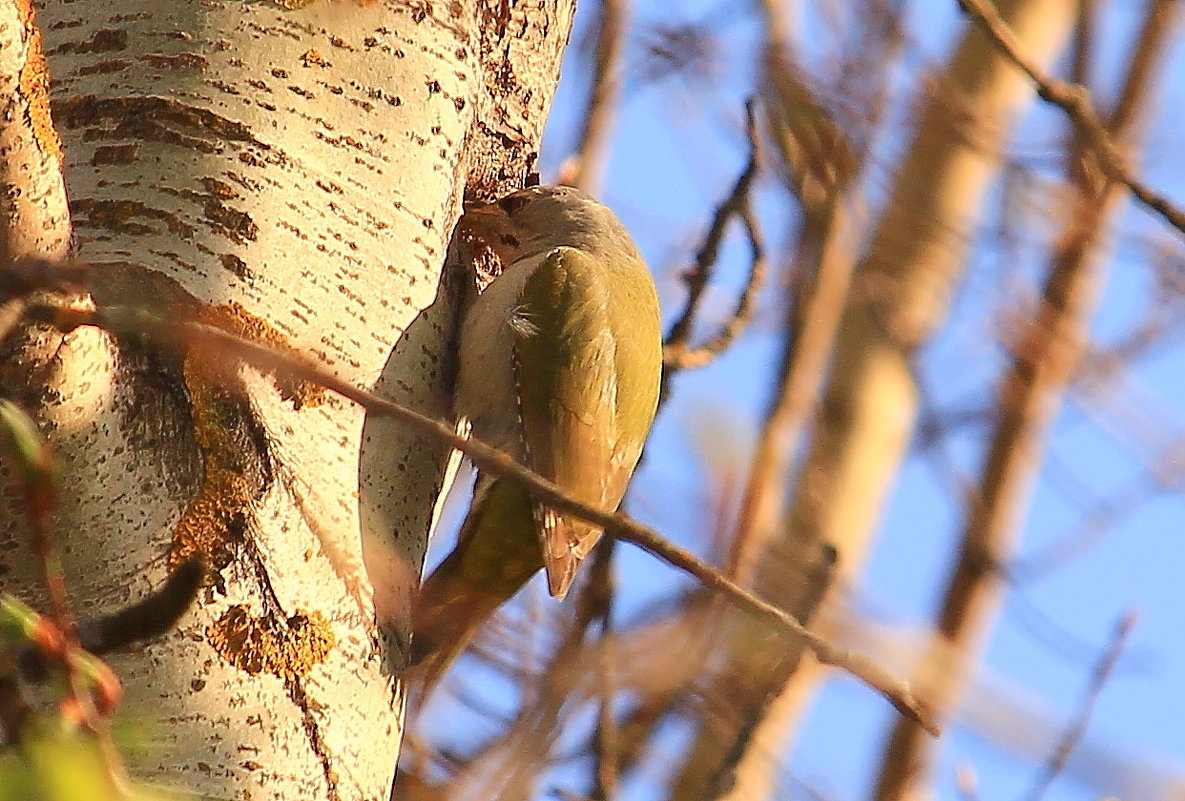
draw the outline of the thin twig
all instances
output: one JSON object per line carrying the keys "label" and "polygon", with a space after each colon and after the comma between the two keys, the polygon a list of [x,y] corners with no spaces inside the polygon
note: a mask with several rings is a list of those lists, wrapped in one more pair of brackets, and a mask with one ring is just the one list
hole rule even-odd
{"label": "thin twig", "polygon": [[[688,296],[682,313],[672,326],[664,344],[664,361],[667,368],[664,378],[664,387],[675,370],[704,366],[726,349],[751,319],[757,294],[765,279],[766,267],[761,232],[750,207],[749,196],[758,168],[758,141],[753,101],[746,104],[749,159],[726,199],[717,207],[710,226],[696,255],[694,268],[685,275]],[[695,319],[719,255],[728,224],[735,215],[744,224],[750,248],[750,265],[749,274],[730,318],[701,345],[692,348],[690,341]]]}
{"label": "thin twig", "polygon": [[22,319],[29,305],[29,296],[39,290],[66,291],[76,291],[81,289],[86,278],[86,266],[67,260],[61,261],[27,257],[7,261],[0,264],[0,341],[4,340]]}
{"label": "thin twig", "polygon": [[601,16],[599,22],[593,75],[579,140],[571,161],[570,175],[564,176],[561,182],[575,186],[591,194],[596,194],[604,169],[622,86],[622,66],[629,0],[601,0]]}
{"label": "thin twig", "polygon": [[1115,668],[1138,618],[1136,612],[1128,612],[1117,622],[1109,644],[1100,657],[1092,673],[1091,679],[1079,707],[1027,797],[1028,801],[1039,801],[1065,767],[1069,758],[1083,737],[1102,691]]}
{"label": "thin twig", "polygon": [[1084,140],[1097,156],[1100,167],[1109,179],[1124,186],[1144,205],[1185,235],[1185,212],[1163,195],[1150,188],[1135,175],[1096,111],[1089,92],[1083,86],[1062,81],[1048,74],[1024,52],[1023,47],[992,3],[987,0],[957,0],[961,8],[975,20],[1008,58],[1033,81],[1040,98],[1063,109],[1078,129]]}
{"label": "thin twig", "polygon": [[614,591],[613,558],[615,540],[608,538],[597,545],[587,581],[585,599],[591,618],[601,624],[594,648],[598,661],[595,692],[597,696],[597,724],[592,748],[595,764],[593,797],[599,801],[611,801],[619,796],[619,729],[614,712],[614,702],[617,692],[617,669],[614,644],[612,615]]}
{"label": "thin twig", "polygon": [[36,645],[49,658],[59,663],[66,678],[68,693],[63,708],[77,715],[80,723],[97,732],[98,720],[95,707],[73,657],[80,652],[76,623],[67,597],[64,576],[57,543],[52,534],[51,516],[56,502],[56,470],[52,456],[31,419],[13,403],[0,399],[0,443],[10,460],[10,469],[19,482],[25,512],[29,525],[31,549],[37,561],[49,600],[51,627],[40,627]]}
{"label": "thin twig", "polygon": [[707,365],[723,352],[747,326],[753,315],[756,296],[764,283],[767,272],[763,241],[759,225],[746,197],[737,214],[744,225],[750,249],[750,267],[746,283],[739,296],[734,311],[715,333],[693,348],[664,348],[664,362],[668,371],[699,368]]}
{"label": "thin twig", "polygon": [[542,504],[574,515],[603,527],[606,533],[634,545],[698,579],[705,586],[722,594],[736,605],[790,636],[800,637],[821,662],[843,668],[885,697],[900,712],[936,736],[940,732],[925,706],[908,685],[871,660],[840,647],[808,629],[785,612],[744,590],[702,559],[664,539],[659,533],[622,513],[611,513],[579,502],[556,485],[510,458],[507,454],[476,439],[459,436],[452,425],[427,417],[338,378],[326,369],[305,360],[207,325],[159,318],[137,308],[111,307],[95,310],[38,305],[30,308],[30,317],[67,331],[90,324],[118,333],[150,336],[158,342],[183,349],[196,349],[209,359],[233,357],[264,372],[280,371],[295,379],[318,384],[363,407],[371,415],[395,419],[424,435],[463,452],[478,469],[519,482]]}

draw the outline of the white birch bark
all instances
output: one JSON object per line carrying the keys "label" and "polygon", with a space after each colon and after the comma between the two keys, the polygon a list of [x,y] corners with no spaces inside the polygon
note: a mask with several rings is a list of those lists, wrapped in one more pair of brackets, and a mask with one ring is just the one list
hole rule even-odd
{"label": "white birch bark", "polygon": [[[440,281],[447,245],[467,185],[491,192],[520,181],[532,164],[572,16],[569,4],[358,2],[287,3],[52,0],[40,14],[53,83],[54,116],[65,143],[67,178],[78,258],[91,264],[95,302],[148,307],[177,318],[195,318],[326,361],[342,377],[439,417],[447,413],[452,304]],[[66,577],[81,617],[125,605],[158,584],[171,566],[192,552],[206,552],[215,576],[176,632],[111,661],[126,685],[123,713],[151,742],[128,756],[136,777],[205,794],[249,799],[385,799],[401,733],[400,693],[383,668],[362,550],[375,579],[386,627],[398,632],[419,570],[445,451],[388,425],[370,427],[363,447],[361,411],[330,395],[240,368],[212,369],[208,360],[82,328],[70,335],[30,332],[4,362],[5,389],[35,412],[65,471],[56,529],[65,553]],[[5,514],[1,557],[7,591],[35,591],[19,508]]]}
{"label": "white birch bark", "polygon": [[0,4],[0,101],[2,108],[0,119],[0,257],[11,258],[32,257],[59,258],[66,255],[70,231],[61,167],[62,151],[60,140],[50,121],[47,76],[39,31],[35,25],[31,6],[19,0],[3,0]]}

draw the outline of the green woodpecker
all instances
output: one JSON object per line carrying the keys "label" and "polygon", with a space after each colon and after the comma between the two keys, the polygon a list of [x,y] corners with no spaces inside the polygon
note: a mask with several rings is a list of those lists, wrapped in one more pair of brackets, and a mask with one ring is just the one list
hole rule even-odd
{"label": "green woodpecker", "polygon": [[[608,510],[617,509],[636,465],[656,411],[662,358],[660,320],[656,292],[649,271],[626,229],[607,207],[571,187],[534,187],[512,193],[497,202],[468,210],[461,225],[495,255],[505,269],[471,305],[461,327],[455,413],[469,424],[472,435],[500,449],[585,503]],[[600,527],[533,501],[527,490],[510,480],[479,474],[470,511],[462,526],[456,548],[424,582],[415,611],[411,659],[426,686],[431,684],[464,648],[480,624],[543,567],[551,595],[561,600],[570,589],[577,567],[603,533]]]}

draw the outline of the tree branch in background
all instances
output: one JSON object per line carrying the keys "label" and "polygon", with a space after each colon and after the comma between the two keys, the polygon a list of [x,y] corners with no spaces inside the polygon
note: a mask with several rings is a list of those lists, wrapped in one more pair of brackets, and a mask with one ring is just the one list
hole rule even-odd
{"label": "tree branch in background", "polygon": [[[756,296],[765,278],[766,268],[761,234],[749,201],[752,185],[758,170],[758,139],[753,102],[746,103],[747,132],[750,157],[728,196],[717,208],[705,237],[697,252],[694,266],[684,277],[688,295],[683,311],[673,324],[664,344],[663,396],[665,397],[671,376],[678,370],[705,366],[728,347],[750,321]],[[748,276],[731,317],[701,345],[692,347],[690,341],[699,308],[717,262],[728,224],[735,215],[744,225],[750,248],[750,267]]]}
{"label": "tree branch in background", "polygon": [[598,194],[606,164],[613,127],[620,100],[623,78],[623,56],[630,0],[601,0],[593,75],[587,103],[582,116],[582,126],[575,152],[561,169],[558,183],[575,186],[592,195]]}
{"label": "tree branch in background", "polygon": [[[630,682],[623,679],[620,683],[635,696],[631,705],[622,714],[618,726],[618,766],[621,773],[628,773],[644,759],[648,749],[653,747],[655,730],[670,718],[687,702],[688,688],[694,688],[708,661],[717,651],[712,634],[719,629],[720,616],[716,597],[704,591],[686,593],[676,600],[674,610],[665,614],[660,623],[654,624],[653,628],[672,627],[679,636],[668,635],[661,652],[662,656],[649,678],[661,677],[660,681]],[[619,661],[624,675],[626,666],[635,664],[625,659],[627,638],[653,643],[655,638],[647,634],[646,626],[620,633],[617,638]]]}
{"label": "tree branch in background", "polygon": [[[1040,305],[1014,345],[1012,364],[1002,378],[999,393],[1001,408],[983,465],[979,486],[967,505],[958,556],[939,607],[935,643],[930,657],[920,661],[934,677],[927,685],[941,715],[951,715],[1003,599],[998,570],[1011,556],[1042,459],[1042,446],[1085,345],[1105,262],[1099,250],[1100,240],[1123,196],[1120,183],[1111,179],[1093,142],[1076,136],[1068,153],[1067,169],[1072,205],[1055,246]],[[1107,138],[1130,146],[1138,118],[1154,88],[1149,65],[1163,61],[1172,32],[1177,0],[1155,0],[1132,49],[1128,69]],[[882,801],[913,797],[929,784],[934,748],[916,726],[897,721],[885,745],[874,797]]]}
{"label": "tree branch in background", "polygon": [[821,662],[843,668],[882,695],[903,714],[915,719],[928,731],[938,734],[922,700],[906,685],[869,660],[834,645],[776,607],[752,595],[702,559],[664,539],[659,533],[622,513],[611,513],[580,503],[551,482],[511,459],[508,455],[476,439],[459,436],[452,425],[434,420],[339,379],[324,367],[207,325],[163,319],[138,309],[117,306],[94,310],[35,305],[29,309],[29,318],[68,331],[81,326],[97,326],[117,334],[150,337],[160,344],[195,353],[218,364],[232,357],[266,373],[278,373],[323,387],[365,408],[369,414],[395,419],[413,430],[463,452],[478,469],[521,483],[539,502],[602,526],[607,534],[634,545],[699,580],[705,586],[789,636],[801,638]]}
{"label": "tree branch in background", "polygon": [[594,758],[594,767],[591,797],[594,801],[611,801],[619,797],[620,770],[620,734],[614,710],[614,702],[618,693],[618,663],[613,632],[613,602],[615,591],[614,560],[615,540],[607,538],[597,545],[587,576],[587,587],[584,603],[588,605],[590,619],[600,625],[595,646],[598,663],[596,671],[597,723],[594,732],[591,750]]}
{"label": "tree branch in background", "polygon": [[1047,73],[1026,54],[1022,45],[989,0],[957,0],[961,8],[973,18],[994,41],[1005,55],[1034,82],[1042,99],[1063,109],[1082,134],[1097,157],[1099,166],[1109,179],[1124,186],[1144,205],[1185,235],[1185,213],[1170,200],[1144,184],[1129,167],[1126,156],[1116,144],[1112,134],[1096,112],[1089,92],[1082,86],[1061,81]]}
{"label": "tree branch in background", "polygon": [[972,767],[968,765],[961,765],[956,768],[955,775],[955,780],[956,790],[961,801],[982,801],[978,791],[978,778],[976,773]]}
{"label": "tree branch in background", "polygon": [[[795,602],[795,585],[784,578],[795,554],[810,553],[803,545],[826,544],[835,548],[834,585],[841,588],[856,582],[912,436],[918,403],[911,371],[915,352],[933,337],[949,310],[950,300],[963,275],[983,201],[998,171],[998,156],[1013,121],[1032,98],[1031,85],[977,28],[969,26],[943,66],[930,72],[912,115],[911,130],[889,175],[879,218],[856,238],[862,250],[829,360],[828,378],[808,448],[797,466],[789,507],[779,525],[785,536],[773,541],[778,551],[762,557],[757,592],[786,609]],[[746,670],[752,648],[730,653],[728,669],[746,680],[732,682],[748,708],[767,710],[744,761],[736,763],[731,789],[720,798],[764,797],[769,794],[768,753],[783,748],[824,672],[786,660],[777,675]],[[1072,25],[1072,0],[1004,0],[1005,14],[1026,44],[1043,59],[1052,58]],[[675,791],[705,786],[704,766],[726,764],[737,738],[699,721],[696,743],[688,750]],[[811,164],[811,157],[827,150],[808,139],[792,164]],[[885,78],[892,71],[878,66],[877,74]]]}
{"label": "tree branch in background", "polygon": [[782,357],[772,403],[762,427],[742,501],[728,572],[743,582],[750,581],[752,560],[761,552],[781,520],[786,487],[790,480],[790,460],[802,431],[817,402],[838,331],[856,258],[855,239],[859,226],[846,194],[856,175],[855,154],[843,133],[796,73],[788,58],[777,48],[766,53],[765,76],[766,122],[784,171],[803,212],[795,252],[796,274],[808,276],[795,304],[786,300],[787,318]]}
{"label": "tree branch in background", "polygon": [[1115,668],[1138,618],[1134,612],[1129,612],[1122,617],[1116,625],[1110,643],[1098,660],[1079,708],[1068,726],[1064,736],[1057,746],[1027,797],[1027,801],[1039,801],[1065,767],[1070,756],[1084,736],[1094,709],[1103,689]]}
{"label": "tree branch in background", "polygon": [[[853,188],[861,162],[848,137],[802,76],[783,39],[788,27],[778,3],[766,3],[767,39],[762,75],[763,120],[785,184],[801,208],[794,254],[794,275],[804,276],[796,296],[785,300],[786,315],[777,380],[750,465],[724,572],[743,585],[752,586],[799,619],[809,621],[830,584],[836,551],[820,541],[800,542],[781,528],[787,489],[793,479],[792,460],[802,432],[814,412],[837,336],[857,255],[856,242],[860,224]],[[715,794],[723,793],[739,764],[751,755],[765,763],[757,738],[788,675],[797,668],[803,651],[799,645],[760,636],[749,621],[730,619],[722,626],[729,658],[710,681],[709,697],[729,698],[728,725],[705,726],[672,791],[678,796],[704,784]],[[768,563],[762,577],[758,564]]]}

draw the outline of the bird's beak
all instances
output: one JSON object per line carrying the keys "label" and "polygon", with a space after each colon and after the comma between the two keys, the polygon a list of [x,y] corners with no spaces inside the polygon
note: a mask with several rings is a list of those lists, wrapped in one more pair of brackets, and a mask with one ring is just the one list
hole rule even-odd
{"label": "bird's beak", "polygon": [[497,204],[492,202],[472,201],[465,201],[463,204],[463,214],[467,216],[472,215],[476,215],[480,217],[491,217],[506,216],[504,211]]}

